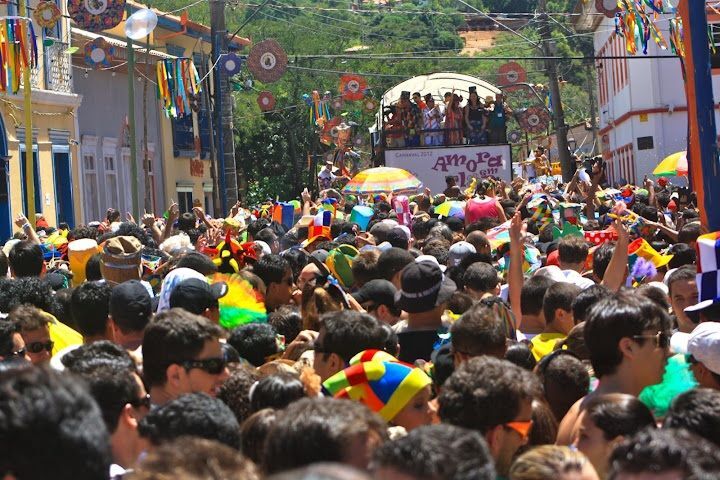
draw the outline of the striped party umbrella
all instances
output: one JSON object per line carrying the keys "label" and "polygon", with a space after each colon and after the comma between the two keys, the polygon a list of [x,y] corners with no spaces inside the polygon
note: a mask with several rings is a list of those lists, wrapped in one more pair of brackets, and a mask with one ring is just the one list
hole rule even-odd
{"label": "striped party umbrella", "polygon": [[686,151],[681,151],[670,155],[663,160],[653,171],[653,175],[662,177],[683,176],[688,176],[688,168],[687,155]]}
{"label": "striped party umbrella", "polygon": [[465,212],[465,202],[459,201],[445,201],[439,205],[434,208],[434,213],[441,216],[446,217],[456,217],[464,220]]}
{"label": "striped party umbrella", "polygon": [[412,174],[404,169],[388,167],[377,167],[364,170],[360,172],[350,180],[343,190],[344,193],[357,194],[375,194],[392,192],[396,194],[403,193],[415,193],[418,189],[422,187],[422,183]]}

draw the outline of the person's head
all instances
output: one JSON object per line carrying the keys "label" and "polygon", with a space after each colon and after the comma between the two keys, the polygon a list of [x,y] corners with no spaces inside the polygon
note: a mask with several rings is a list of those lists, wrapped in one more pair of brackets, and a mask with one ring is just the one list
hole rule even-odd
{"label": "person's head", "polygon": [[382,279],[375,279],[368,282],[353,295],[356,301],[369,313],[382,322],[392,324],[397,323],[402,311],[395,306],[395,297],[397,290],[390,281]]}
{"label": "person's head", "polygon": [[271,360],[280,352],[277,340],[277,332],[271,325],[259,323],[250,323],[234,328],[227,342],[237,350],[241,357],[245,359],[253,365],[258,367]]}
{"label": "person's head", "polygon": [[720,392],[714,389],[704,388],[695,388],[681,394],[674,399],[668,411],[663,424],[663,428],[680,429],[685,429],[712,442],[717,446],[720,446]]}
{"label": "person's head", "polygon": [[298,336],[302,329],[302,318],[299,309],[294,306],[283,306],[268,315],[268,324],[272,326],[278,334],[283,336],[288,344],[294,340]]}
{"label": "person's head", "polygon": [[590,377],[586,367],[581,360],[567,350],[559,349],[542,358],[535,369],[542,384],[545,396],[557,421],[562,420],[573,404],[588,393],[590,384]]}
{"label": "person's head", "polygon": [[100,265],[101,265],[102,256],[100,253],[96,253],[88,259],[85,268],[86,280],[89,282],[93,282],[98,281],[103,279],[102,273]]}
{"label": "person's head", "polygon": [[364,350],[383,350],[387,336],[379,321],[369,314],[346,310],[327,314],[321,317],[319,333],[314,345],[314,369],[323,381],[345,368],[356,354]]}
{"label": "person's head", "polygon": [[72,376],[58,373],[43,367],[14,368],[0,373],[0,474],[4,478],[18,479],[49,478],[65,480],[99,480],[107,478],[111,460],[108,432],[96,403],[79,380]]}
{"label": "person's head", "polygon": [[0,249],[0,278],[5,278],[7,275],[9,268],[9,262],[7,257],[2,249]]}
{"label": "person's head", "polygon": [[130,477],[134,480],[160,480],[170,478],[181,478],[185,480],[203,480],[221,478],[233,478],[247,480],[259,480],[260,478],[255,465],[235,449],[216,441],[196,437],[186,436],[165,443],[147,454],[133,471]]}
{"label": "person's head", "polygon": [[277,422],[267,438],[263,463],[264,471],[271,474],[319,462],[339,462],[362,469],[366,469],[373,452],[378,445],[383,443],[387,437],[387,425],[380,417],[358,402],[328,398],[305,398],[292,403],[278,415]]}
{"label": "person's head", "polygon": [[476,253],[483,254],[491,254],[491,246],[486,234],[482,231],[476,230],[467,234],[465,241],[466,241],[475,247]]}
{"label": "person's head", "polygon": [[537,362],[533,354],[527,341],[520,342],[509,342],[504,358],[514,364],[526,370],[531,371],[535,368]]}
{"label": "person's head", "polygon": [[115,365],[119,361],[128,371],[136,371],[136,366],[134,361],[127,351],[117,344],[107,340],[101,340],[88,344],[84,344],[68,351],[61,359],[62,364],[69,372],[76,373],[89,370],[99,365],[103,365],[107,363]]}
{"label": "person's head", "polygon": [[543,313],[548,329],[567,335],[574,325],[572,303],[581,291],[579,287],[573,284],[565,282],[557,282],[548,288],[543,298]]}
{"label": "person's head", "polygon": [[600,379],[606,375],[619,375],[624,377],[626,385],[632,385],[637,391],[623,393],[639,394],[640,390],[646,386],[659,383],[662,378],[668,354],[669,340],[671,325],[669,315],[648,299],[624,292],[620,292],[612,296],[601,299],[591,310],[585,325],[585,342],[590,353],[590,359],[596,376]]}
{"label": "person's head", "polygon": [[274,309],[282,305],[289,304],[291,299],[294,282],[290,265],[283,257],[275,254],[265,255],[253,266],[253,272],[262,279],[266,286],[266,293],[265,302],[268,309]]}
{"label": "person's head", "polygon": [[376,449],[371,462],[371,468],[374,478],[381,480],[402,480],[407,479],[430,480],[493,480],[495,476],[493,461],[485,441],[478,432],[447,424],[419,427],[405,436],[386,443]]}
{"label": "person's head", "polygon": [[391,282],[398,288],[400,288],[400,273],[406,265],[414,262],[414,257],[409,251],[393,247],[386,250],[381,253],[378,259],[377,267],[378,275],[382,278]]}
{"label": "person's head", "polygon": [[108,323],[109,309],[109,305],[111,293],[111,287],[105,282],[84,282],[73,290],[71,298],[71,313],[80,333],[85,337],[86,343],[89,339],[112,339],[112,335]]}
{"label": "person's head", "polygon": [[695,378],[702,387],[720,390],[720,322],[702,322],[689,334],[676,333],[673,339],[674,349],[686,352],[686,359]]}
{"label": "person's head", "polygon": [[210,320],[214,323],[218,323],[220,314],[219,307],[219,299],[225,296],[228,292],[228,287],[226,283],[222,281],[210,284],[204,279],[192,278],[184,280],[174,287],[169,298],[169,304],[170,308],[181,308],[191,313],[202,316]]}
{"label": "person's head", "polygon": [[547,290],[556,282],[547,276],[541,275],[530,277],[530,278],[523,283],[521,290],[521,308],[523,316],[527,316],[543,317],[543,299]]}
{"label": "person's head", "polygon": [[696,281],[696,275],[697,271],[695,267],[688,265],[679,268],[671,273],[668,278],[667,282],[672,310],[677,319],[679,331],[689,333],[695,328],[696,324],[684,310],[687,307],[694,305],[698,302],[698,289]]}
{"label": "person's head", "polygon": [[29,240],[22,240],[14,245],[10,251],[8,259],[11,275],[16,278],[25,277],[36,277],[41,275],[45,268],[43,254],[40,245]]}
{"label": "person's head", "polygon": [[110,324],[115,341],[122,344],[124,339],[132,335],[140,335],[144,330],[152,316],[152,300],[148,291],[142,283],[136,280],[130,280],[117,285],[111,290],[109,301]]}
{"label": "person's head", "polygon": [[455,366],[459,367],[461,363],[471,358],[483,355],[488,355],[503,359],[506,349],[505,325],[503,321],[498,317],[494,310],[478,302],[466,312],[451,326],[452,348]]}
{"label": "person's head", "polygon": [[51,339],[49,329],[49,315],[34,306],[26,305],[21,305],[12,310],[9,316],[9,320],[19,326],[28,356],[34,365],[42,365],[48,363],[52,355],[54,343]]}
{"label": "person's head", "polygon": [[142,344],[144,379],[150,390],[154,403],[164,403],[186,393],[201,392],[214,395],[227,377],[228,373],[219,340],[222,334],[221,328],[204,318],[179,309],[171,309],[158,314],[146,328]]}
{"label": "person's head", "polygon": [[635,480],[654,479],[659,480],[708,479],[720,477],[720,450],[715,444],[685,430],[665,429],[645,429],[622,442],[612,453],[609,462],[610,468],[607,480]]}
{"label": "person's head", "polygon": [[668,263],[668,269],[673,269],[685,266],[694,265],[696,261],[696,251],[686,244],[682,243],[677,243],[671,247],[668,253],[673,255],[673,257]]}
{"label": "person's head", "polygon": [[543,445],[523,453],[513,464],[509,473],[510,480],[600,480],[589,460],[581,453],[565,446]]}
{"label": "person's head", "polygon": [[463,276],[463,282],[465,287],[465,291],[478,300],[487,294],[496,295],[499,293],[499,278],[497,270],[491,265],[483,262],[477,262],[470,265],[466,270]]}
{"label": "person's head", "polygon": [[593,273],[597,280],[600,281],[604,280],[605,273],[612,257],[614,251],[615,245],[614,243],[606,242],[593,251]]}
{"label": "person's head", "polygon": [[256,412],[266,408],[271,408],[279,410],[289,405],[289,404],[306,396],[305,387],[298,375],[280,372],[263,378],[256,383],[249,392],[252,412]]}
{"label": "person's head", "polygon": [[233,369],[231,375],[222,385],[218,393],[218,397],[230,407],[238,421],[241,425],[252,413],[250,406],[250,390],[253,384],[260,379],[260,375],[255,368],[248,365],[239,365],[237,368]]}
{"label": "person's head", "polygon": [[22,328],[17,323],[10,321],[0,321],[0,363],[31,361],[27,353],[23,339],[20,332]]}
{"label": "person's head", "polygon": [[284,472],[266,477],[266,480],[370,480],[371,478],[366,472],[341,463],[327,462],[320,462],[296,469],[288,470]]}
{"label": "person's head", "polygon": [[687,244],[690,248],[695,249],[698,237],[702,234],[702,227],[700,221],[692,221],[683,225],[678,232],[678,243],[683,243]]}
{"label": "person's head", "polygon": [[573,444],[588,457],[602,478],[606,477],[608,470],[608,462],[613,449],[620,443],[627,438],[646,428],[655,428],[655,420],[650,410],[634,396],[620,393],[614,393],[592,397],[585,405],[585,410],[581,413],[578,432]]}
{"label": "person's head", "polygon": [[600,299],[608,297],[612,295],[612,293],[605,285],[595,284],[581,291],[575,298],[572,303],[573,321],[578,324],[587,320],[587,316],[592,306],[596,304]]}
{"label": "person's head", "polygon": [[558,246],[558,255],[560,266],[563,270],[574,270],[580,272],[582,271],[588,255],[589,249],[588,244],[583,237],[571,236],[566,236],[561,239]]}
{"label": "person's head", "polygon": [[220,400],[203,393],[188,393],[180,396],[163,405],[153,409],[141,420],[138,428],[140,435],[148,440],[154,447],[183,436],[198,437],[217,441],[223,444],[236,449],[240,449],[240,427],[232,411]]}
{"label": "person's head", "polygon": [[218,272],[218,268],[208,256],[202,253],[195,251],[189,251],[181,256],[175,265],[175,268],[189,268],[198,272],[205,276],[209,276]]}
{"label": "person's head", "polygon": [[380,278],[378,270],[378,262],[381,252],[375,248],[370,250],[362,251],[353,259],[352,270],[355,288],[362,288],[362,286],[371,281]]}
{"label": "person's head", "polygon": [[439,399],[439,415],[442,422],[473,429],[484,435],[496,464],[498,474],[507,475],[513,457],[518,448],[527,443],[532,423],[532,399],[540,395],[540,389],[537,379],[529,372],[505,360],[484,356],[469,360],[461,365],[444,384]]}
{"label": "person's head", "polygon": [[439,265],[431,261],[412,262],[401,271],[400,290],[396,296],[396,307],[405,311],[412,316],[420,314],[428,314],[439,319],[439,315],[444,310],[449,299],[456,290],[456,285],[448,276],[444,275]]}

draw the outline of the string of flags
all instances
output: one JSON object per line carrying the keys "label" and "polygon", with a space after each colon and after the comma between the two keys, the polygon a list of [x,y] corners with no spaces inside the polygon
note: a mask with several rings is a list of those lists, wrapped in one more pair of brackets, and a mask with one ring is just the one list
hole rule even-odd
{"label": "string of flags", "polygon": [[188,58],[179,58],[177,59],[165,59],[157,63],[157,87],[158,97],[162,102],[166,116],[176,118],[187,115],[197,108],[197,102],[201,91],[200,78],[193,62]]}
{"label": "string of flags", "polygon": [[627,53],[636,54],[640,46],[643,54],[647,54],[648,45],[651,39],[663,50],[667,49],[668,45],[659,29],[655,23],[661,13],[671,13],[665,11],[662,0],[618,0],[618,6],[620,10],[615,17],[615,28],[616,34],[621,35],[625,40]]}
{"label": "string of flags", "polygon": [[25,69],[34,68],[38,65],[38,58],[37,39],[31,19],[25,17],[4,17],[0,22],[0,62],[2,66],[0,70],[0,91],[5,92],[18,93],[22,76]]}

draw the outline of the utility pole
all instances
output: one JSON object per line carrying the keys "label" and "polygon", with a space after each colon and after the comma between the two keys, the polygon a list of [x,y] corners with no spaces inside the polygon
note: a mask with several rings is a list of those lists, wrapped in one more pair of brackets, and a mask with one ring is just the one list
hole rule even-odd
{"label": "utility pole", "polygon": [[[132,212],[136,219],[140,219],[138,183],[137,151],[135,121],[135,58],[134,43],[132,39],[127,37],[126,42],[128,77],[128,121],[131,170],[131,176]],[[126,7],[127,14],[127,18],[131,17],[132,11],[129,3]],[[150,186],[146,184],[145,188],[149,190]]]}
{"label": "utility pole", "polygon": [[592,132],[593,145],[592,154],[595,155],[598,150],[599,144],[597,137],[598,133],[596,117],[595,91],[594,68],[595,67],[594,58],[586,64],[587,76],[587,88],[590,105],[590,125]]}
{"label": "utility pole", "polygon": [[229,205],[233,205],[238,201],[237,175],[234,146],[233,127],[233,100],[225,71],[218,63],[218,59],[227,52],[228,45],[225,18],[225,0],[210,0],[211,20],[212,54],[213,63],[216,67],[213,72],[214,78],[214,107],[216,131],[216,147],[220,188],[220,195],[223,215],[227,214]]}
{"label": "utility pole", "polygon": [[[545,66],[549,79],[549,87],[552,104],[553,121],[555,129],[558,154],[562,171],[563,181],[568,183],[572,178],[575,171],[575,166],[571,160],[567,138],[567,132],[568,128],[565,123],[563,107],[561,99],[556,58],[545,58]],[[540,13],[540,26],[539,31],[542,42],[541,48],[544,57],[551,57],[555,56],[555,44],[552,39],[550,26],[548,21],[547,8],[547,0],[538,0],[538,9]]]}

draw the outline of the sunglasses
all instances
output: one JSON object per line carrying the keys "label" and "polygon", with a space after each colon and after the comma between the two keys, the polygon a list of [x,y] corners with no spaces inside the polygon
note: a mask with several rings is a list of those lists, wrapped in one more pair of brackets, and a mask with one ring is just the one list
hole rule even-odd
{"label": "sunglasses", "polygon": [[670,345],[670,335],[668,332],[660,331],[653,335],[635,335],[631,338],[636,339],[648,339],[650,338],[655,339],[655,348],[667,349]]}
{"label": "sunglasses", "polygon": [[192,360],[184,361],[180,363],[186,370],[198,369],[202,370],[211,375],[218,375],[222,373],[226,367],[226,361],[224,357],[217,357],[198,360]]}
{"label": "sunglasses", "polygon": [[43,352],[45,350],[51,352],[54,346],[54,342],[50,340],[46,342],[33,342],[26,345],[26,349],[31,353],[36,354]]}
{"label": "sunglasses", "polygon": [[151,398],[149,394],[145,394],[145,396],[141,398],[131,400],[131,401],[127,402],[136,409],[143,408],[149,409],[151,406]]}
{"label": "sunglasses", "polygon": [[519,434],[524,441],[528,440],[533,424],[532,419],[527,421],[521,421],[509,422],[502,425],[506,428],[512,430]]}

